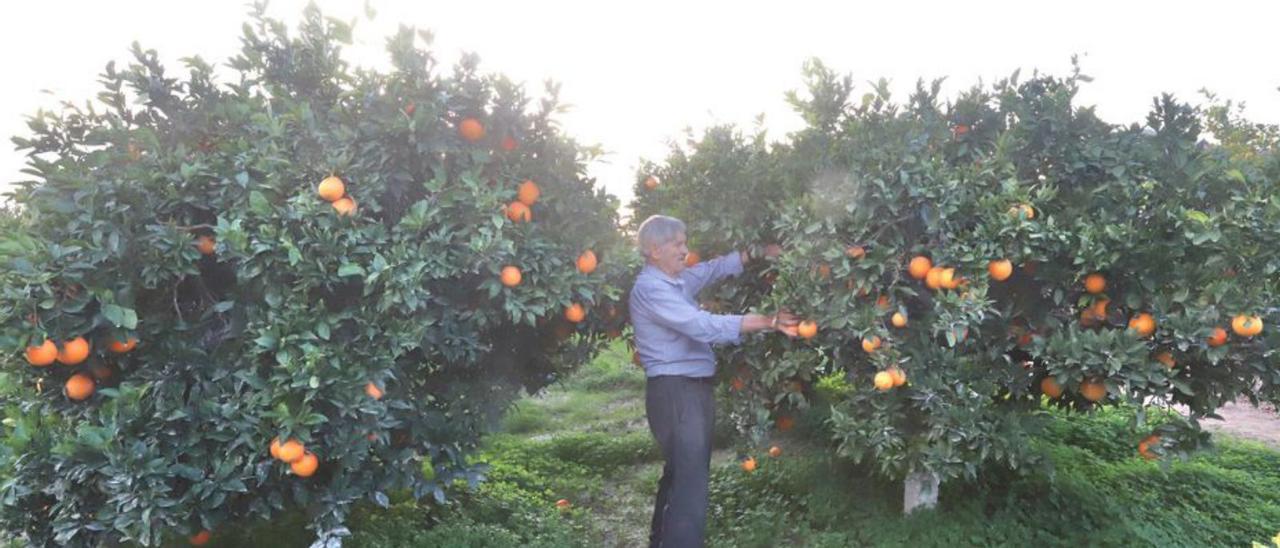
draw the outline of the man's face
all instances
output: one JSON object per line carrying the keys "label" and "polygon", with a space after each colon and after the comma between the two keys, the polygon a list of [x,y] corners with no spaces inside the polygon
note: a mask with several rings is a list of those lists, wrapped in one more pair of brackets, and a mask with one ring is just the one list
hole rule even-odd
{"label": "man's face", "polygon": [[657,246],[650,247],[649,254],[651,262],[661,270],[670,275],[675,275],[684,270],[686,257],[688,252],[686,236],[683,232],[677,234],[673,240]]}

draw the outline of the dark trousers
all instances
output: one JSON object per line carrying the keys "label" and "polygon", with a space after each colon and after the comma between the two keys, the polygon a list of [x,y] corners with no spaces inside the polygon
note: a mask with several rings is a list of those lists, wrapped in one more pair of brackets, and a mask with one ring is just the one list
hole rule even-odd
{"label": "dark trousers", "polygon": [[650,428],[662,453],[665,464],[659,485],[651,527],[650,546],[665,548],[696,548],[704,546],[704,534],[708,501],[709,464],[712,448],[714,413],[713,379],[676,376],[658,376],[647,379],[646,398],[646,414]]}

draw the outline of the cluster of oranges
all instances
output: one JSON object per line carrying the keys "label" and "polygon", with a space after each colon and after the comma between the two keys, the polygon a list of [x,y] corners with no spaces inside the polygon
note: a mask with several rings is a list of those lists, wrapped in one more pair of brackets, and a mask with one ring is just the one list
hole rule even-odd
{"label": "cluster of oranges", "polygon": [[[25,356],[29,364],[36,367],[47,367],[55,362],[68,366],[78,366],[86,362],[91,353],[92,345],[83,335],[63,342],[60,348],[53,340],[46,339],[39,345],[28,346],[25,351]],[[96,391],[96,382],[94,377],[104,378],[110,375],[110,369],[102,367],[94,369],[92,375],[81,372],[74,373],[65,382],[64,387],[67,397],[75,401],[85,401]],[[108,349],[114,354],[123,354],[131,351],[137,346],[138,340],[134,337],[128,337],[125,341],[113,340],[108,343]]]}
{"label": "cluster of oranges", "polygon": [[[1085,399],[1091,402],[1098,402],[1105,398],[1107,394],[1107,389],[1103,380],[1095,377],[1091,377],[1082,381],[1079,387],[1079,393]],[[1041,392],[1052,399],[1060,399],[1065,390],[1053,375],[1044,377],[1040,384]]]}
{"label": "cluster of oranges", "polygon": [[[532,180],[525,180],[517,187],[517,199],[506,206],[506,216],[515,223],[532,221],[532,212],[530,208],[541,198],[541,191],[538,185]],[[509,288],[513,288],[521,284],[523,280],[523,274],[519,267],[514,265],[505,265],[500,272],[500,280],[503,285]],[[575,262],[578,271],[584,274],[590,274],[595,271],[598,265],[598,259],[593,250],[588,249],[582,252],[577,258]],[[564,310],[565,319],[573,323],[579,323],[585,319],[586,312],[583,306],[577,303],[573,303]]]}
{"label": "cluster of oranges", "polygon": [[296,438],[292,438],[282,443],[277,436],[270,443],[270,453],[274,458],[290,465],[292,472],[299,477],[311,477],[317,469],[319,464],[317,456],[306,449],[304,445]]}
{"label": "cluster of oranges", "polygon": [[[1087,327],[1095,326],[1105,321],[1110,300],[1104,293],[1108,285],[1105,275],[1099,273],[1090,273],[1083,281],[1084,290],[1095,297],[1093,303],[1080,313],[1081,324]],[[1260,334],[1263,329],[1263,321],[1260,317],[1243,314],[1233,316],[1230,329],[1239,337],[1250,338]],[[1150,312],[1139,312],[1130,318],[1127,325],[1129,331],[1142,338],[1149,338],[1153,336],[1157,327],[1156,319]],[[1218,347],[1226,344],[1230,336],[1226,328],[1215,325],[1205,343],[1210,347]],[[1170,351],[1158,351],[1151,357],[1171,369],[1176,366],[1176,361]]]}
{"label": "cluster of oranges", "polygon": [[[750,473],[755,471],[758,467],[758,463],[754,456],[749,456],[741,461],[739,465],[744,472]],[[767,453],[771,458],[779,458],[782,454],[782,450],[779,446],[775,445],[770,447]]]}
{"label": "cluster of oranges", "polygon": [[345,216],[351,215],[356,211],[357,205],[353,199],[346,194],[346,185],[340,178],[335,175],[330,175],[321,181],[317,189],[318,195],[323,199],[331,203],[332,208],[340,215]]}
{"label": "cluster of oranges", "polygon": [[[487,132],[483,124],[476,118],[468,117],[461,120],[458,125],[457,130],[460,137],[465,141],[472,144],[482,141],[486,137]],[[513,152],[518,146],[517,140],[510,135],[505,135],[501,140],[499,145],[502,150],[506,152]],[[414,106],[411,102],[406,108],[406,114],[412,116],[414,110]]]}
{"label": "cluster of oranges", "polygon": [[896,365],[885,370],[877,372],[873,379],[874,385],[876,389],[883,392],[904,385],[907,379],[904,371]]}

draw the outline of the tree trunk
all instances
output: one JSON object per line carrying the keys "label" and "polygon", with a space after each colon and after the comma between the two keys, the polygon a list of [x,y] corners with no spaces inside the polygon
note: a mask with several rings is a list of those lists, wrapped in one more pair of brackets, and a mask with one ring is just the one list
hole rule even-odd
{"label": "tree trunk", "polygon": [[909,514],[920,508],[930,509],[936,507],[937,503],[940,481],[936,474],[926,471],[912,471],[904,481],[904,514]]}

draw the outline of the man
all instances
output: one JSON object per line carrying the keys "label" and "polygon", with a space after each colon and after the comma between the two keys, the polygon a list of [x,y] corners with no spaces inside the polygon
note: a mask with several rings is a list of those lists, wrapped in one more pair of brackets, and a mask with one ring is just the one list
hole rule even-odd
{"label": "man", "polygon": [[[714,315],[699,309],[694,298],[703,287],[723,278],[741,273],[748,257],[746,252],[735,252],[686,268],[687,245],[684,222],[671,217],[655,215],[641,223],[637,244],[646,261],[631,291],[629,305],[638,356],[647,373],[646,412],[651,430],[665,459],[651,527],[650,546],[668,548],[703,547],[708,494],[708,480],[714,418],[713,379],[716,360],[710,344],[737,343],[743,333],[795,327],[796,317],[784,312],[776,315]],[[770,259],[782,251],[777,245],[768,245],[763,254]]]}

